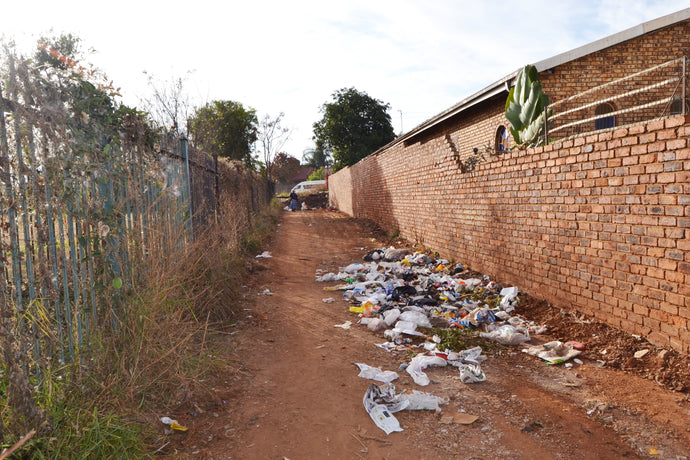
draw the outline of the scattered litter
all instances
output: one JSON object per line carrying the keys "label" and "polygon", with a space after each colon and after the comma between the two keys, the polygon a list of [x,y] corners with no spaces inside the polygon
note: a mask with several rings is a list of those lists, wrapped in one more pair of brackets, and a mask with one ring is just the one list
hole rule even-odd
{"label": "scattered litter", "polygon": [[389,383],[398,378],[399,376],[396,372],[392,371],[384,371],[380,368],[375,368],[366,364],[362,363],[355,363],[355,365],[359,367],[360,370],[359,377],[378,381],[385,383]]}
{"label": "scattered litter", "polygon": [[[483,356],[481,347],[459,350],[444,349],[443,333],[435,337],[429,328],[455,328],[475,331],[483,337],[508,345],[520,345],[529,341],[532,335],[546,333],[546,326],[534,323],[514,313],[521,299],[518,286],[503,287],[486,276],[474,278],[465,266],[425,254],[391,247],[371,250],[365,254],[361,263],[355,262],[328,273],[323,270],[316,270],[316,281],[335,283],[324,287],[324,291],[340,291],[350,313],[357,315],[357,323],[384,337],[387,342],[374,344],[390,353],[410,354],[410,361],[399,366],[399,371],[405,370],[419,386],[427,386],[432,382],[424,370],[431,366],[452,366],[457,368],[462,382],[468,384],[483,382],[488,380],[480,364],[488,358]],[[439,406],[448,401],[428,393],[412,390],[396,395],[391,381],[399,377],[397,373],[357,362],[361,377],[381,381],[383,385],[371,384],[364,397],[363,404],[373,421],[387,434],[403,430],[393,414],[402,409],[426,409],[440,410]],[[580,353],[569,346],[565,356],[558,354],[561,349],[557,347],[552,350],[538,349],[549,362],[562,362]],[[448,423],[469,424],[477,421],[477,416],[458,414],[446,419]],[[348,322],[334,327],[350,329],[352,322]],[[334,298],[322,299],[327,303],[335,302]]]}
{"label": "scattered litter", "polygon": [[575,364],[581,365],[585,364],[580,359],[576,358],[574,358],[573,361]]}
{"label": "scattered litter", "polygon": [[377,400],[381,400],[384,394],[382,387],[372,383],[365,394],[363,400],[363,404],[367,412],[376,425],[384,431],[387,435],[393,432],[403,431],[399,424],[398,420],[392,414],[386,405],[378,403]]}
{"label": "scattered litter", "polygon": [[365,408],[374,422],[387,434],[396,431],[403,431],[399,424],[398,420],[391,414],[404,410],[433,410],[437,412],[441,412],[440,405],[448,404],[448,399],[439,397],[430,393],[413,390],[396,394],[395,387],[392,383],[385,383],[381,386],[371,383],[363,399],[363,403]]}
{"label": "scattered litter", "polygon": [[580,354],[581,350],[576,350],[569,344],[558,341],[553,341],[539,346],[534,346],[521,350],[524,352],[539,357],[552,364],[563,363]]}
{"label": "scattered litter", "polygon": [[647,449],[647,453],[650,455],[660,455],[659,451],[654,447],[648,447]]}
{"label": "scattered litter", "polygon": [[264,251],[264,252],[256,256],[256,258],[272,258],[272,257],[268,251]]}
{"label": "scattered litter", "polygon": [[187,427],[180,425],[177,421],[166,416],[165,416],[160,419],[160,421],[164,424],[170,426],[173,430],[182,431],[187,431],[188,429]]}
{"label": "scattered litter", "polygon": [[649,353],[650,350],[648,349],[642,349],[644,350],[640,350],[634,353],[634,357],[638,359],[640,359],[642,358]]}
{"label": "scattered litter", "polygon": [[269,289],[265,289],[262,293],[262,295],[268,296],[272,296],[273,294]]}
{"label": "scattered litter", "polygon": [[333,298],[325,298],[321,300],[323,301],[321,302],[328,303],[330,303],[328,304],[335,302],[335,299]]}

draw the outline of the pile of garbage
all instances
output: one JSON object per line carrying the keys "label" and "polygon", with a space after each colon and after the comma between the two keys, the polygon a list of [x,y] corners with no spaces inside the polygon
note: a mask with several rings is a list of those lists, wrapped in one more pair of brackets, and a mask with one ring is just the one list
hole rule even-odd
{"label": "pile of garbage", "polygon": [[[316,281],[340,283],[323,289],[327,291],[343,291],[343,299],[348,302],[350,312],[357,314],[361,325],[365,325],[373,332],[382,334],[387,341],[375,345],[388,351],[415,350],[418,354],[400,368],[407,371],[417,385],[426,386],[431,382],[423,370],[430,366],[452,366],[457,368],[463,383],[479,383],[487,379],[480,365],[486,358],[481,347],[460,350],[440,349],[442,341],[438,335],[429,336],[435,328],[457,328],[474,330],[482,337],[506,345],[520,345],[530,340],[530,334],[545,333],[546,326],[535,324],[515,314],[519,291],[517,287],[504,287],[485,276],[478,277],[460,264],[403,249],[388,248],[370,251],[364,257],[363,263],[353,263],[340,269],[338,273],[318,271]],[[432,409],[440,411],[439,405],[448,402],[431,394],[418,392],[395,394],[395,388],[391,382],[398,377],[397,373],[358,363],[361,377],[383,382],[382,386],[371,384],[364,398],[364,406],[374,422],[388,434],[402,429],[392,413],[404,409]],[[558,342],[544,348],[522,350],[553,363],[562,362],[579,354],[571,345]],[[352,325],[351,321],[335,326],[348,330]],[[334,303],[334,298],[326,298],[323,302]]]}

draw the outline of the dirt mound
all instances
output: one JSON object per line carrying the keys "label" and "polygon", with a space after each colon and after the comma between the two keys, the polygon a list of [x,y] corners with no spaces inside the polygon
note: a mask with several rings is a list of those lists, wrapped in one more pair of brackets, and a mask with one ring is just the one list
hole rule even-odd
{"label": "dirt mound", "polygon": [[[299,200],[300,204],[305,203],[311,209],[324,209],[328,207],[329,203],[328,192],[322,191],[324,192],[317,192],[309,194],[303,194],[299,196]],[[282,199],[283,206],[285,207],[289,205],[289,199]]]}

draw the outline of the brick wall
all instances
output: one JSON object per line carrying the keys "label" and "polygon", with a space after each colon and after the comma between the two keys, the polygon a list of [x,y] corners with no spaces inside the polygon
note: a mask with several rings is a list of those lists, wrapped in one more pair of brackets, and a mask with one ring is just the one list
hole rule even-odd
{"label": "brick wall", "polygon": [[350,215],[368,218],[410,240],[415,241],[506,283],[558,305],[572,307],[629,332],[646,336],[652,343],[690,353],[690,172],[690,117],[674,117],[573,139],[529,150],[488,157],[470,173],[461,173],[457,157],[493,135],[501,117],[477,115],[475,120],[453,128],[440,126],[435,134],[397,144],[329,177],[331,202]]}
{"label": "brick wall", "polygon": [[[657,30],[565,63],[540,74],[542,84],[552,103],[557,102],[619,79],[626,80],[588,93],[584,96],[564,105],[555,105],[555,112],[564,112],[575,107],[585,107],[559,119],[557,124],[582,120],[595,116],[596,104],[586,105],[613,97],[608,103],[615,110],[628,110],[634,107],[649,104],[649,107],[616,115],[616,125],[621,126],[669,114],[669,104],[654,103],[664,98],[675,96],[680,98],[682,88],[677,80],[683,74],[683,63],[679,62],[649,71],[653,68],[685,56],[690,56],[690,21],[683,21],[662,29]],[[574,126],[573,130],[558,132],[558,138],[594,130],[594,121]],[[658,87],[635,92],[650,84],[658,84]],[[626,97],[616,97],[627,93],[633,93]]]}

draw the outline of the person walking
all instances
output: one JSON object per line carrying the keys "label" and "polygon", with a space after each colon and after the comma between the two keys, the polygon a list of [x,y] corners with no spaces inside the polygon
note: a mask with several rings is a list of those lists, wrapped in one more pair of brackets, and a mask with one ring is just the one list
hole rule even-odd
{"label": "person walking", "polygon": [[297,211],[298,209],[298,196],[296,192],[295,191],[291,191],[290,196],[289,210],[292,211]]}

